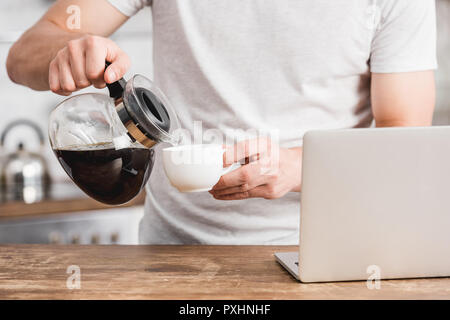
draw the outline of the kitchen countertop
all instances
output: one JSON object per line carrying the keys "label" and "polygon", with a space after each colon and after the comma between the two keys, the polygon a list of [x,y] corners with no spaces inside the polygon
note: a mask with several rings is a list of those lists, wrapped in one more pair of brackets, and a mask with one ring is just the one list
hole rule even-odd
{"label": "kitchen countertop", "polygon": [[[302,284],[293,279],[275,260],[273,253],[281,251],[294,251],[297,247],[289,246],[91,246],[68,245],[0,245],[0,299],[367,299],[450,299],[450,278],[381,281],[381,290],[369,290],[364,281],[332,283]],[[81,274],[81,289],[67,289],[66,282],[69,276],[66,272],[70,265],[79,265]]]}
{"label": "kitchen countertop", "polygon": [[86,196],[74,183],[68,182],[66,183],[56,183],[52,185],[51,191],[47,197],[40,201],[28,204],[22,201],[0,201],[0,222],[7,219],[25,218],[32,217],[49,215],[53,214],[70,213],[84,211],[115,208],[116,207],[126,207],[143,204],[145,197],[145,191],[142,192],[128,203],[118,206],[106,205]]}

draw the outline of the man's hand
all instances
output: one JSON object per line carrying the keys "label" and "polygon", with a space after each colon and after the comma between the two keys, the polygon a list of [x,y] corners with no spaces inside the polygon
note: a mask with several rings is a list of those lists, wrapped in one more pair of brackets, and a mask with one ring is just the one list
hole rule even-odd
{"label": "man's hand", "polygon": [[269,199],[279,198],[291,191],[299,192],[301,188],[301,166],[302,148],[285,149],[273,144],[267,139],[258,139],[256,140],[248,140],[240,142],[232,146],[228,146],[224,155],[224,166],[228,166],[235,162],[245,160],[245,164],[239,168],[221,177],[219,181],[210,192],[216,199],[223,200],[237,200],[258,197]]}
{"label": "man's hand", "polygon": [[[112,82],[117,78],[122,77],[129,65],[129,59],[123,51],[119,49],[115,43],[106,38],[121,26],[129,18],[113,7],[108,0],[58,0],[38,22],[25,32],[11,48],[7,60],[7,69],[9,77],[13,82],[24,85],[36,90],[51,90],[58,94],[67,95],[74,91],[88,86],[92,84],[99,88],[104,87],[106,82]],[[69,27],[67,22],[71,15],[66,10],[73,5],[79,8],[80,16],[80,24],[75,28]],[[104,77],[105,59],[112,63]]]}
{"label": "man's hand", "polygon": [[[106,83],[111,83],[121,78],[126,72],[130,66],[130,60],[126,53],[119,48],[114,42],[109,39],[98,36],[87,35],[78,39],[68,41],[67,45],[59,51],[50,63],[49,68],[49,87],[55,93],[63,95],[69,95],[73,92],[84,88],[93,85],[97,88],[104,88]],[[112,63],[105,71],[105,60]]]}

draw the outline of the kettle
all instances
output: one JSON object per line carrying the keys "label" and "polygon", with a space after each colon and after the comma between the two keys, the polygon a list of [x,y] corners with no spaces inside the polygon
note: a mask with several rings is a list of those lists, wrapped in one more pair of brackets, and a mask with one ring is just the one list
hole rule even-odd
{"label": "kettle", "polygon": [[[146,184],[153,166],[155,156],[153,146],[162,142],[176,145],[181,137],[174,134],[180,127],[176,113],[165,95],[154,85],[152,81],[141,75],[135,75],[128,81],[121,79],[111,84],[107,84],[109,95],[97,93],[87,93],[70,97],[62,102],[51,112],[49,122],[49,137],[52,148],[58,160],[71,179],[89,196],[101,202],[112,205],[121,204],[129,201],[137,195]],[[110,64],[106,61],[106,67]]]}
{"label": "kettle", "polygon": [[[1,189],[3,197],[6,201],[23,201],[27,203],[31,203],[39,201],[48,196],[51,181],[46,161],[42,155],[25,149],[23,142],[20,142],[15,151],[6,155],[4,160],[1,165],[0,172]],[[33,128],[39,139],[41,151],[44,145],[44,135],[38,125],[31,121],[24,119],[19,119],[8,124],[2,133],[0,139],[0,146],[3,148],[7,136],[13,128],[23,125]]]}

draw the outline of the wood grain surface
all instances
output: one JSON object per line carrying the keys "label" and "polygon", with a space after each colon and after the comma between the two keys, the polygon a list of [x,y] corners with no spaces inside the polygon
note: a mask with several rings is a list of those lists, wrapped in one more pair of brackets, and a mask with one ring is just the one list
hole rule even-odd
{"label": "wood grain surface", "polygon": [[10,202],[0,203],[0,221],[21,218],[32,218],[51,215],[52,214],[70,213],[84,211],[115,208],[120,207],[128,207],[136,205],[140,205],[144,203],[145,196],[145,192],[141,192],[136,198],[125,204],[112,206],[113,205],[106,205],[86,196],[82,198],[73,199],[55,200],[50,199],[35,203],[27,204],[23,202]]}
{"label": "wood grain surface", "polygon": [[[381,290],[369,290],[364,281],[334,283],[302,284],[293,279],[275,260],[273,254],[277,252],[295,251],[297,247],[275,246],[92,246],[70,245],[0,245],[0,299],[395,299],[450,299],[450,278],[381,281]],[[81,289],[67,289],[66,282],[69,276],[66,272],[69,265],[78,265],[81,271]]]}

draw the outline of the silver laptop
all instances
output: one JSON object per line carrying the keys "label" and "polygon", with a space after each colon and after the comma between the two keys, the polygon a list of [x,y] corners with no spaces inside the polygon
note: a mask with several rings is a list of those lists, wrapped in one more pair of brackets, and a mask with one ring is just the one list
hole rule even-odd
{"label": "silver laptop", "polygon": [[298,252],[276,253],[276,258],[295,278],[303,282],[318,282],[356,280],[366,280],[375,275],[382,279],[450,276],[450,126],[434,127],[351,129],[307,132],[304,139],[303,168],[301,202],[300,239]]}

